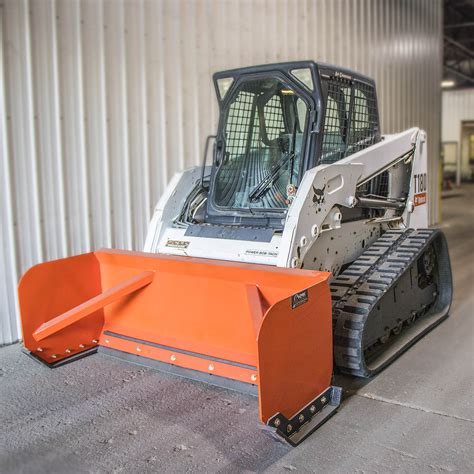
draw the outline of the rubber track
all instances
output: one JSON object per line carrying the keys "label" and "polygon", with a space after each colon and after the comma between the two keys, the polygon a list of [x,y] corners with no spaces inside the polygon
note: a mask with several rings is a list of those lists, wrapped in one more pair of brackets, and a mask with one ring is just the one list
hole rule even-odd
{"label": "rubber track", "polygon": [[366,365],[362,348],[362,341],[365,325],[372,309],[401,276],[417,259],[421,250],[436,230],[427,229],[417,230],[389,230],[376,241],[356,260],[342,273],[331,282],[331,288],[333,307],[334,353],[336,366],[344,373],[364,377],[372,375],[384,367],[378,367],[373,370],[369,370]]}

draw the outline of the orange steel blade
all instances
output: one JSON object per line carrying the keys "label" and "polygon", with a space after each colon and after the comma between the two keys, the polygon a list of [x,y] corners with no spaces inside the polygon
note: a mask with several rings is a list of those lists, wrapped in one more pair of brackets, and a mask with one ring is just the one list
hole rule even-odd
{"label": "orange steel blade", "polygon": [[[327,281],[330,273],[288,269],[231,262],[111,250],[101,251],[39,265],[30,270],[21,281],[19,291],[25,347],[47,363],[54,363],[98,344],[107,348],[164,363],[258,386],[260,399],[260,417],[265,422],[278,411],[288,418],[330,386],[332,365],[331,300]],[[305,294],[303,299],[294,300],[296,294]],[[34,337],[34,332],[41,340],[41,348]]]}

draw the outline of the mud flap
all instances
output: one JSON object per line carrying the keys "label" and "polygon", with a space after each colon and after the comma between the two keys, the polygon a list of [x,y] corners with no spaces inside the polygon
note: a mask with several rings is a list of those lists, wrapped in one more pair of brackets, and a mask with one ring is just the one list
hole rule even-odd
{"label": "mud flap", "polygon": [[328,283],[329,273],[210,260],[111,250],[102,250],[96,252],[37,265],[28,271],[20,282],[19,295],[25,347],[38,359],[49,365],[57,365],[90,353],[98,346],[204,374],[208,377],[230,379],[258,387],[260,418],[265,425],[277,415],[282,419],[291,420],[305,412],[305,423],[293,424],[295,434],[312,418],[328,408],[308,409],[321,394],[331,392],[332,348],[331,298]]}

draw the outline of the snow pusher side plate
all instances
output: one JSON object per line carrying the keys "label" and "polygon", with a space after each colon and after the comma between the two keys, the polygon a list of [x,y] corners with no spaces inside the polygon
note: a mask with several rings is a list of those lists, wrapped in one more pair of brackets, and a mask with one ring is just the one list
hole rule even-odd
{"label": "snow pusher side plate", "polygon": [[54,365],[101,346],[185,368],[258,386],[260,418],[266,424],[276,413],[290,420],[330,387],[333,364],[331,300],[328,280],[330,273],[236,263],[232,262],[112,250],[101,250],[96,252],[37,265],[24,274],[19,286],[19,295],[25,347],[35,356],[49,365]]}

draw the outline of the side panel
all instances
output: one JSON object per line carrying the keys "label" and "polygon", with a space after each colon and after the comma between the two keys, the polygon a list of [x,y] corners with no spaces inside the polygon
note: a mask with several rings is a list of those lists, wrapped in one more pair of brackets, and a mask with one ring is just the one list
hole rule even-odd
{"label": "side panel", "polygon": [[273,235],[271,242],[261,242],[249,240],[234,240],[223,238],[212,238],[186,235],[186,229],[177,227],[168,227],[163,230],[161,240],[155,248],[157,253],[172,255],[189,256],[204,258],[221,259],[223,260],[270,265],[276,266],[281,239],[281,235]]}
{"label": "side panel", "polygon": [[329,271],[335,276],[339,274],[342,266],[353,261],[360,256],[364,249],[381,236],[381,228],[380,224],[372,223],[365,220],[359,220],[351,222],[342,223],[341,227],[328,231],[322,232],[312,246],[308,248],[303,260],[303,267],[307,269],[325,271]]}
{"label": "side panel", "polygon": [[421,130],[417,137],[416,146],[412,171],[408,201],[411,203],[407,207],[404,214],[404,219],[407,227],[418,229],[419,228],[428,228],[428,222],[429,192],[427,170],[427,152],[426,133]]}
{"label": "side panel", "polygon": [[[278,266],[296,268],[300,267],[308,251],[313,245],[323,231],[330,231],[332,227],[340,226],[341,215],[335,208],[342,205],[349,206],[349,198],[355,195],[356,184],[363,172],[364,166],[358,163],[352,164],[342,164],[336,163],[331,165],[324,165],[314,168],[306,173],[301,184],[296,198],[288,213],[282,238],[282,245],[277,264]],[[332,220],[329,215],[333,209]],[[331,223],[326,219],[330,217]]]}
{"label": "side panel", "polygon": [[33,335],[43,324],[100,294],[102,290],[99,264],[94,253],[88,253],[73,257],[52,261],[34,266],[25,273],[20,281],[18,290],[24,345],[33,353],[47,363],[52,364],[85,351],[96,346],[104,323],[103,310],[101,309],[71,326],[66,330],[53,334],[38,342]]}
{"label": "side panel", "polygon": [[289,210],[282,238],[282,242],[277,265],[283,267],[300,267],[309,249],[319,254],[326,252],[326,248],[319,248],[317,241],[320,234],[333,228],[339,228],[341,217],[337,207],[351,207],[355,205],[356,188],[358,183],[371,178],[406,153],[412,148],[418,133],[418,128],[412,128],[399,134],[384,136],[382,141],[368,148],[330,165],[322,165],[307,171],[298,190],[297,196]]}
{"label": "side panel", "polygon": [[175,174],[157,204],[155,208],[153,216],[149,226],[144,247],[144,251],[153,253],[158,252],[159,243],[163,233],[166,229],[172,227],[173,221],[180,213],[189,194],[194,188],[201,177],[202,167],[197,166],[176,174]]}
{"label": "side panel", "polygon": [[332,311],[330,290],[327,284],[314,285],[307,292],[307,301],[293,309],[291,297],[274,305],[263,321],[258,338],[259,399],[261,420],[266,423],[270,417],[280,412],[288,418],[293,417],[295,413],[329,387],[332,374],[332,361],[333,357],[332,340]]}

